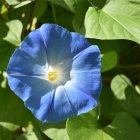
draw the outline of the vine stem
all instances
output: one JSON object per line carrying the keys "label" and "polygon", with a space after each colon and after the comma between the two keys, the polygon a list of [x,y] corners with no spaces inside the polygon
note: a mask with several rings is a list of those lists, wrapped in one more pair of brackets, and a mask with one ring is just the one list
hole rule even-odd
{"label": "vine stem", "polygon": [[[7,9],[7,14],[9,12],[9,8],[10,8],[8,4],[5,0],[0,0],[1,4],[5,6]],[[9,19],[5,14],[1,13],[0,12],[0,17],[6,21],[9,21]]]}
{"label": "vine stem", "polygon": [[107,77],[103,77],[102,80],[106,82],[111,82],[112,78]]}
{"label": "vine stem", "polygon": [[55,7],[53,3],[51,3],[52,10],[54,21],[57,25],[57,20]]}
{"label": "vine stem", "polygon": [[98,8],[89,0],[88,1],[92,7],[94,7],[96,9]]}
{"label": "vine stem", "polygon": [[140,68],[140,64],[134,64],[136,65],[132,65],[128,66],[130,65],[118,66],[118,68],[123,69],[129,69]]}

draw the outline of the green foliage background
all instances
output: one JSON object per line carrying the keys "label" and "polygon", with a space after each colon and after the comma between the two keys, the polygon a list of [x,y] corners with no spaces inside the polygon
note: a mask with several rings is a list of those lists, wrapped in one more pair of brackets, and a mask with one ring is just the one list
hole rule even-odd
{"label": "green foliage background", "polygon": [[[0,0],[0,140],[51,140],[49,139],[58,140],[140,140],[140,0]],[[43,124],[34,118],[30,111],[25,108],[22,101],[11,92],[7,84],[6,73],[6,69],[9,59],[13,52],[20,44],[27,34],[33,30],[41,26],[44,23],[55,23],[68,29],[68,30],[80,33],[87,37],[91,43],[98,45],[101,51],[102,63],[102,73],[103,87],[98,107],[90,112],[64,121],[56,124],[49,124],[47,123]]]}

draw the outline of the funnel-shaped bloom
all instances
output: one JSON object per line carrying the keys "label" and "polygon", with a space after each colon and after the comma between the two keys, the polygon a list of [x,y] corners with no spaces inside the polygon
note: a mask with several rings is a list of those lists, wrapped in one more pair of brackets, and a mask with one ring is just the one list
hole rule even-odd
{"label": "funnel-shaped bloom", "polygon": [[63,28],[57,25],[51,24],[43,24],[39,29],[35,30],[28,35],[22,43],[20,47],[16,49],[10,60],[7,70],[9,87],[13,90],[15,94],[23,100],[26,107],[31,110],[35,117],[44,122],[57,122],[75,115],[79,115],[87,112],[96,107],[99,95],[101,90],[100,57],[100,53],[98,47],[90,44],[83,36],[73,32],[70,32]]}

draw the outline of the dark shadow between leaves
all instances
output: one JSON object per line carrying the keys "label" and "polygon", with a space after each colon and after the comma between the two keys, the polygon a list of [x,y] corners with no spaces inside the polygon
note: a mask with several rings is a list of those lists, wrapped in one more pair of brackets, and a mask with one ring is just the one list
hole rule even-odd
{"label": "dark shadow between leaves", "polygon": [[5,128],[0,125],[0,139],[2,140],[7,139],[8,140],[12,138],[12,132]]}
{"label": "dark shadow between leaves", "polygon": [[0,92],[0,107],[1,105],[0,114],[0,122],[5,122],[17,125],[26,127],[27,126],[29,121],[34,121],[34,118],[30,112],[30,111],[25,108],[23,102],[21,102],[21,100],[15,95],[11,92],[9,88],[5,89],[1,89]]}
{"label": "dark shadow between leaves", "polygon": [[3,40],[4,37],[6,37],[9,30],[8,25],[7,27],[6,22],[0,22],[0,41]]}
{"label": "dark shadow between leaves", "polygon": [[120,118],[113,121],[113,123],[109,125],[109,126],[104,129],[103,130],[103,131],[115,140],[130,140],[134,139],[135,140],[139,140],[140,134],[139,136],[140,127],[136,124],[135,120],[134,120],[129,116],[127,116],[125,112],[124,115],[122,112],[120,115],[119,113],[119,117],[121,114],[121,117]]}
{"label": "dark shadow between leaves", "polygon": [[[122,117],[120,117],[121,121],[118,119],[119,120],[114,120],[111,124],[104,128],[102,130],[109,135],[115,140],[123,140],[128,139],[127,136],[129,133],[129,139],[139,140],[139,137],[136,136],[139,134],[139,129],[137,124],[136,123],[135,119],[133,120],[129,117],[125,119],[125,117],[124,118],[122,113]],[[140,95],[135,91],[134,87],[130,86],[126,86],[124,94],[125,98],[124,100],[120,100],[117,98],[115,98],[116,102],[122,109],[122,111],[124,111],[130,114],[135,118],[140,118],[140,108],[139,110],[140,104]],[[134,132],[133,131],[133,128],[131,128],[133,124],[135,124],[134,127],[138,128],[134,130]],[[135,134],[131,137],[131,133],[133,133]],[[124,124],[123,126],[123,122],[125,122]],[[126,113],[124,114],[125,115],[126,115]],[[129,120],[130,118],[130,122]],[[131,123],[132,121],[132,125]],[[129,125],[130,123],[130,127]],[[124,119],[121,119],[122,118]]]}
{"label": "dark shadow between leaves", "polygon": [[14,46],[6,41],[0,41],[0,49],[1,47],[0,52],[0,71],[6,71],[6,68],[8,64],[8,62],[11,56],[15,49],[15,46]]}
{"label": "dark shadow between leaves", "polygon": [[[5,140],[14,140],[23,134],[22,130],[20,129],[22,128],[18,128],[14,131],[7,130],[9,129],[0,125],[0,139]],[[24,136],[24,139],[22,140],[27,140]],[[6,126],[5,124],[3,125]],[[6,122],[2,122],[4,123]],[[14,125],[14,124],[13,123],[13,125]]]}
{"label": "dark shadow between leaves", "polygon": [[132,86],[127,86],[125,89],[125,94],[124,92],[125,96],[125,100],[120,100],[116,98],[116,101],[122,108],[133,116],[139,118],[140,118],[140,108],[139,110],[140,104],[140,96]]}
{"label": "dark shadow between leaves", "polygon": [[133,4],[140,5],[140,1],[129,0],[129,3]]}
{"label": "dark shadow between leaves", "polygon": [[[89,7],[93,7],[97,9],[95,10],[99,10],[103,8],[109,1],[107,0],[85,0],[87,1],[81,0],[83,1],[78,1],[78,4],[75,2],[73,6],[73,7],[75,10],[75,16],[73,20],[73,24],[75,31],[81,34],[85,35],[86,31],[85,23],[85,19],[86,13]],[[65,3],[69,8],[72,6],[70,6],[65,2]]]}

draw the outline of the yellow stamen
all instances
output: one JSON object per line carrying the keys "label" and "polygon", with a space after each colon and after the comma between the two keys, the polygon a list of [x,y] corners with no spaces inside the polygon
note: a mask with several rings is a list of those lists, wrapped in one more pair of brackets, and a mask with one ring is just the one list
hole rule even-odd
{"label": "yellow stamen", "polygon": [[58,82],[60,79],[60,71],[57,69],[53,69],[52,67],[50,68],[49,69],[47,75],[48,80],[52,82]]}
{"label": "yellow stamen", "polygon": [[56,72],[52,71],[54,72],[49,72],[48,75],[48,80],[52,81],[56,81],[54,80],[58,79],[58,74],[57,76]]}

